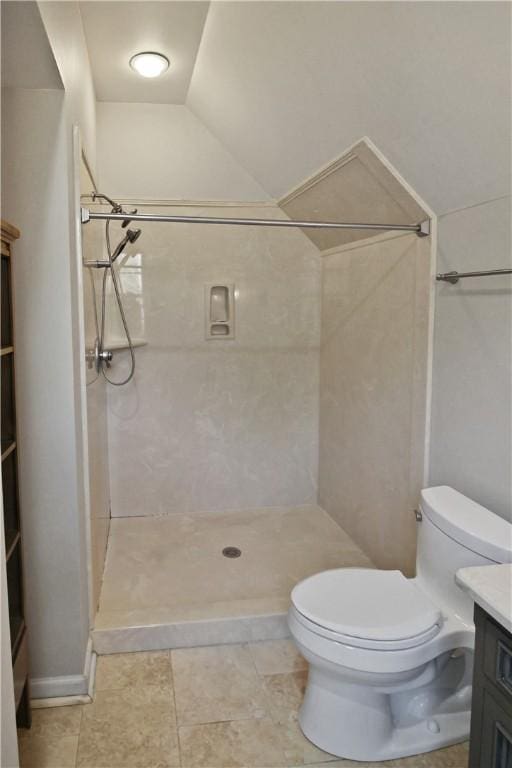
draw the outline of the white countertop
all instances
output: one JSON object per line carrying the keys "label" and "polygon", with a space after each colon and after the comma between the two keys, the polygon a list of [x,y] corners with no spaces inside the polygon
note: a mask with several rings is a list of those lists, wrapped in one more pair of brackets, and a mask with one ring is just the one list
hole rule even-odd
{"label": "white countertop", "polygon": [[500,564],[483,566],[462,568],[457,571],[455,578],[456,583],[473,598],[476,603],[502,626],[512,633],[512,564]]}

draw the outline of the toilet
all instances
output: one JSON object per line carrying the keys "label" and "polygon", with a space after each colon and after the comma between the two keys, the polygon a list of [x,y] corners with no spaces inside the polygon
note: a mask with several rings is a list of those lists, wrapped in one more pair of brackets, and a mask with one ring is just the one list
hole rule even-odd
{"label": "toilet", "polygon": [[307,686],[299,717],[300,726],[308,740],[335,756],[364,761],[388,760],[434,750],[469,738],[474,633],[472,600],[455,584],[455,572],[462,567],[512,562],[512,525],[448,486],[425,489],[421,494],[417,528],[416,578],[408,579],[398,570],[344,568],[318,573],[300,582],[292,591],[288,622],[293,639],[310,666]]}

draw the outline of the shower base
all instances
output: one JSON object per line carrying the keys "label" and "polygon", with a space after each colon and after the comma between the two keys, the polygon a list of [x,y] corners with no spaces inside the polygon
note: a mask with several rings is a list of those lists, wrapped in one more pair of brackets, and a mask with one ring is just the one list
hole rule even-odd
{"label": "shower base", "polygon": [[[93,633],[94,650],[99,654],[279,639],[288,636],[286,617],[291,589],[300,580],[318,571],[339,567],[372,567],[372,563],[326,512],[315,506],[218,513],[174,514],[162,517],[112,518],[100,602]],[[222,551],[227,548],[239,548],[240,556],[226,557]]]}

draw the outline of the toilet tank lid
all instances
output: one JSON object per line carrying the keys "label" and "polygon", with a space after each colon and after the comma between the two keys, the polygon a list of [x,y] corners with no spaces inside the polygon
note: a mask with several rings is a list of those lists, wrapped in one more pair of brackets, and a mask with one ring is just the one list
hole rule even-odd
{"label": "toilet tank lid", "polygon": [[447,486],[439,486],[425,489],[421,493],[421,508],[424,515],[439,528],[449,536],[467,548],[488,559],[498,563],[507,563],[512,562],[512,526],[509,522],[452,488]]}

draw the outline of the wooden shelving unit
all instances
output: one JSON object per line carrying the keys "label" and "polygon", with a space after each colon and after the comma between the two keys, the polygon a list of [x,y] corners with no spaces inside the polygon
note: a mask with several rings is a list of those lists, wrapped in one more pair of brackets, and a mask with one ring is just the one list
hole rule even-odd
{"label": "wooden shelving unit", "polygon": [[16,435],[15,381],[15,350],[13,320],[13,303],[11,253],[12,244],[20,235],[19,230],[2,220],[1,229],[0,362],[1,366],[0,382],[1,434],[1,458],[3,501],[3,521],[5,536],[10,632],[17,720],[19,727],[30,727],[31,719],[28,674],[28,651],[25,618],[22,543],[22,531],[20,513],[18,481],[18,461]]}

